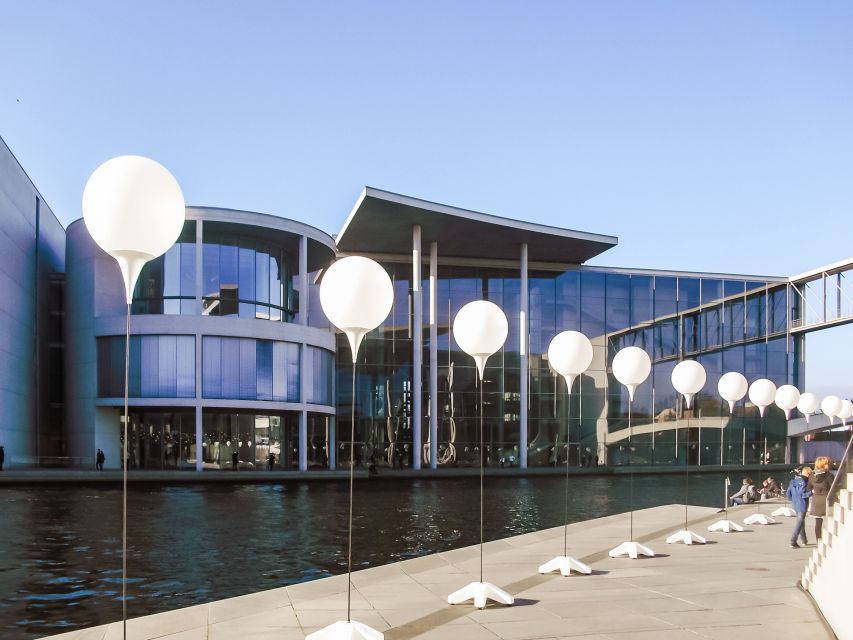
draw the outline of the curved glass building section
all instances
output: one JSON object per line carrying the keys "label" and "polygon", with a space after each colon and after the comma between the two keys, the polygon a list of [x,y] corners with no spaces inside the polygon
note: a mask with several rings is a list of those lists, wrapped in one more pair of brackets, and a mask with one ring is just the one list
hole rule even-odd
{"label": "curved glass building section", "polygon": [[[143,469],[292,469],[327,468],[334,463],[334,334],[321,322],[308,322],[319,311],[310,309],[316,286],[312,276],[336,258],[333,240],[323,232],[292,220],[248,212],[207,208],[188,208],[186,224],[176,244],[164,255],[148,263],[141,273],[132,306],[128,385],[130,409],[128,466]],[[124,391],[125,305],[121,298],[121,279],[113,260],[94,245],[81,221],[76,221],[67,231],[69,306],[66,330],[76,338],[67,355],[68,391],[74,399],[69,410],[69,443],[79,457],[92,457],[99,447],[106,453],[107,467],[118,468],[121,462],[121,411]]]}

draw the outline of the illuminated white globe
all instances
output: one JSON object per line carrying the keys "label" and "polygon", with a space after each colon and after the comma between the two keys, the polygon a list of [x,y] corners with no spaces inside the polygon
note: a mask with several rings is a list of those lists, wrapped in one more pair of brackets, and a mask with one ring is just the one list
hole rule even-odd
{"label": "illuminated white globe", "polygon": [[185,221],[185,202],[179,185],[170,172],[154,160],[139,156],[120,156],[103,163],[91,175],[84,189],[82,201],[83,216],[86,227],[96,244],[118,261],[124,281],[127,303],[131,302],[133,289],[140,273],[146,262],[165,253],[179,237]]}
{"label": "illuminated white globe", "polygon": [[718,383],[718,391],[721,397],[729,403],[730,413],[733,413],[735,403],[742,399],[747,393],[749,386],[747,380],[740,372],[726,372],[720,379]]}
{"label": "illuminated white globe", "polygon": [[794,385],[782,385],[776,390],[775,401],[776,405],[785,412],[786,419],[790,419],[792,410],[796,407],[800,397],[800,392]]}
{"label": "illuminated white globe", "polygon": [[635,389],[647,379],[651,370],[651,360],[645,351],[637,347],[631,346],[621,349],[615,356],[612,365],[613,374],[619,382],[627,387],[630,400],[633,401]]}
{"label": "illuminated white globe", "polygon": [[685,397],[687,408],[691,408],[694,395],[700,391],[704,386],[706,382],[706,373],[704,368],[701,364],[694,360],[684,360],[676,365],[673,370],[671,376],[671,380],[674,388]]}
{"label": "illuminated white globe", "polygon": [[754,381],[749,387],[748,394],[750,401],[759,408],[760,416],[763,417],[767,407],[774,403],[776,395],[776,386],[772,381],[763,378]]}
{"label": "illuminated white globe", "polygon": [[830,422],[834,423],[834,418],[840,416],[843,406],[842,399],[834,395],[830,395],[822,399],[820,406],[822,412],[830,418]]}
{"label": "illuminated white globe", "polygon": [[349,256],[336,261],[324,272],[320,285],[320,300],[323,311],[331,323],[346,334],[351,348],[352,362],[356,362],[358,350],[364,335],[379,326],[389,314],[393,303],[393,285],[387,272],[376,262],[368,258],[360,256]]}
{"label": "illuminated white globe", "polygon": [[816,412],[820,404],[818,396],[814,393],[806,392],[801,395],[797,404],[797,408],[805,417],[808,424],[810,416]]}
{"label": "illuminated white globe", "polygon": [[474,358],[480,379],[482,379],[487,358],[502,348],[508,333],[508,326],[507,319],[503,311],[492,302],[480,300],[471,302],[463,306],[457,314],[453,322],[453,333],[455,341],[462,350]]}
{"label": "illuminated white globe", "polygon": [[555,336],[551,341],[548,348],[548,358],[551,368],[565,379],[570,394],[574,378],[588,369],[593,359],[593,348],[591,343],[585,335],[576,331],[563,331]]}
{"label": "illuminated white globe", "polygon": [[844,423],[853,416],[853,402],[847,399],[843,399],[841,412],[839,413],[839,417],[842,421]]}

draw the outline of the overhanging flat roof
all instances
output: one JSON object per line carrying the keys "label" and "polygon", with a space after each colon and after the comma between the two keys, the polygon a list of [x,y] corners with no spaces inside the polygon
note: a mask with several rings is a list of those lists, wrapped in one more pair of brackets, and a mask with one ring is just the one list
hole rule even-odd
{"label": "overhanging flat roof", "polygon": [[528,259],[532,261],[580,264],[616,245],[619,241],[616,237],[576,231],[505,218],[418,199],[369,187],[365,187],[336,238],[337,248],[344,253],[412,254],[412,226],[421,225],[422,252],[428,255],[430,242],[437,242],[439,256],[519,260],[521,243],[528,243]]}

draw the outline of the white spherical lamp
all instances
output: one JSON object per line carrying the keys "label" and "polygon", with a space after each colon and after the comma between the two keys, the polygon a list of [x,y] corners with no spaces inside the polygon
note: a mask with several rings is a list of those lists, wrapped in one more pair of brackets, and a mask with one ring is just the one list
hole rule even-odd
{"label": "white spherical lamp", "polygon": [[790,420],[792,410],[796,407],[800,397],[800,392],[794,385],[782,385],[776,390],[775,402],[777,406],[785,412],[786,419]]}
{"label": "white spherical lamp", "polygon": [[853,403],[848,399],[842,399],[842,408],[839,416],[843,424],[849,419],[853,416]]}
{"label": "white spherical lamp", "polygon": [[83,216],[87,228],[94,241],[107,253],[118,261],[125,285],[127,303],[130,304],[134,287],[140,273],[146,262],[166,252],[176,241],[183,227],[185,218],[185,202],[179,185],[170,172],[157,162],[141,156],[121,156],[112,159],[99,166],[91,175],[84,189],[82,201]]}
{"label": "white spherical lamp", "polygon": [[739,372],[732,371],[724,374],[720,379],[718,383],[718,391],[721,397],[729,403],[730,413],[733,413],[735,403],[742,399],[747,393],[749,387],[747,379]]}
{"label": "white spherical lamp", "polygon": [[819,398],[813,393],[808,392],[801,394],[797,404],[797,408],[805,417],[807,424],[809,421],[810,416],[816,412],[819,406]]}
{"label": "white spherical lamp", "polygon": [[673,370],[671,376],[671,380],[674,388],[685,397],[687,409],[691,408],[694,395],[700,391],[704,386],[706,381],[706,373],[704,368],[701,364],[694,360],[684,360],[676,365]]}
{"label": "white spherical lamp", "polygon": [[492,302],[480,300],[471,302],[463,306],[457,314],[453,322],[453,333],[457,344],[466,353],[474,358],[480,379],[482,380],[487,359],[502,347],[508,334],[508,326],[507,319],[503,311]]}
{"label": "white spherical lamp", "polygon": [[393,285],[385,269],[371,259],[360,256],[349,256],[336,261],[324,272],[320,285],[320,300],[322,309],[331,323],[346,334],[351,348],[352,362],[356,362],[358,350],[363,337],[382,323],[390,312],[393,302]]}
{"label": "white spherical lamp", "polygon": [[749,387],[748,394],[750,401],[759,408],[760,417],[764,417],[765,411],[767,407],[774,403],[776,395],[776,386],[772,381],[763,378],[754,381]]}
{"label": "white spherical lamp", "polygon": [[651,370],[651,359],[645,351],[637,347],[630,346],[622,349],[615,355],[612,365],[612,371],[617,380],[628,388],[630,402],[633,401],[634,392],[638,385],[646,380]]}
{"label": "white spherical lamp", "polygon": [[822,412],[830,418],[830,422],[834,423],[835,417],[839,416],[843,407],[843,402],[838,396],[830,395],[822,399],[820,406]]}
{"label": "white spherical lamp", "polygon": [[548,358],[551,368],[565,379],[570,394],[574,378],[588,369],[592,362],[593,352],[592,344],[585,335],[576,331],[565,331],[556,335],[551,341],[548,348]]}

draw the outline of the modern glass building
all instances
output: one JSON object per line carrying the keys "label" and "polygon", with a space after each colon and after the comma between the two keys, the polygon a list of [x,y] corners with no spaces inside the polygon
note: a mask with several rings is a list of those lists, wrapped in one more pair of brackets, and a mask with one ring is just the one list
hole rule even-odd
{"label": "modern glass building", "polygon": [[[129,388],[130,406],[129,467],[141,469],[306,469],[334,464],[334,337],[322,316],[308,311],[314,273],[335,258],[334,242],[328,235],[310,226],[273,216],[222,209],[188,208],[184,230],[175,245],[164,255],[147,264],[138,281],[132,306]],[[66,317],[67,352],[68,442],[73,456],[89,456],[100,447],[106,454],[108,467],[120,467],[125,346],[124,325],[125,304],[114,261],[93,243],[81,219],[67,229],[67,286],[69,305]]]}
{"label": "modern glass building", "polygon": [[[484,382],[485,460],[489,466],[543,467],[568,460],[574,465],[715,465],[786,461],[786,423],[783,412],[771,406],[763,419],[749,402],[740,402],[732,416],[717,392],[717,381],[725,371],[740,371],[751,381],[765,376],[777,384],[802,384],[801,341],[789,335],[788,318],[792,311],[787,278],[670,272],[583,266],[583,262],[617,243],[615,238],[541,226],[454,208],[367,188],[337,238],[338,251],[372,256],[386,267],[395,285],[395,305],[385,325],[368,335],[359,360],[356,405],[359,418],[356,455],[386,463],[436,468],[478,464],[479,394],[473,360],[457,348],[452,333],[452,320],[461,307],[472,300],[488,299],[503,309],[509,320],[509,336],[503,349],[489,359]],[[592,366],[568,396],[564,381],[548,367],[547,348],[554,335],[563,330],[579,330],[592,340],[595,355]],[[610,373],[613,355],[628,344],[642,347],[653,359],[652,375],[635,395],[629,432],[627,392]],[[685,357],[700,361],[709,377],[692,410],[685,410],[672,386],[671,371]],[[349,413],[350,356],[343,336],[338,337],[338,415]]]}
{"label": "modern glass building", "polygon": [[[749,401],[740,401],[732,415],[717,393],[717,380],[727,370],[804,388],[803,348],[815,291],[827,291],[827,273],[801,279],[801,285],[786,277],[659,271],[591,266],[585,263],[617,244],[616,237],[510,220],[365,187],[336,238],[298,221],[244,211],[190,206],[180,239],[166,254],[145,266],[134,294],[131,320],[129,459],[131,469],[311,470],[355,463],[419,469],[475,466],[481,457],[492,467],[545,467],[569,461],[573,465],[722,465],[795,460],[783,413],[771,405],[763,418]],[[125,298],[116,263],[93,243],[81,219],[63,230],[4,145],[0,150],[3,237],[14,238],[0,257],[0,273],[11,304],[0,314],[0,393],[9,419],[0,428],[8,463],[92,466],[97,448],[106,452],[106,467],[120,468],[124,371]],[[394,307],[383,325],[368,335],[360,352],[355,402],[358,421],[354,449],[349,444],[351,362],[345,338],[336,334],[320,310],[318,291],[324,268],[339,256],[365,254],[385,266],[395,286]],[[479,395],[473,362],[455,343],[451,322],[462,305],[479,298],[495,302],[507,315],[510,333],[502,350],[489,359],[484,384],[485,452],[478,451]],[[594,362],[568,395],[563,379],[550,371],[546,352],[553,335],[569,329],[583,332],[594,344]],[[644,348],[653,359],[652,375],[635,393],[629,430],[627,393],[610,373],[614,353],[628,344]],[[669,379],[674,365],[688,357],[703,363],[709,377],[692,410],[684,408]],[[823,300],[823,322],[835,318]],[[846,321],[839,302],[837,322]]]}

